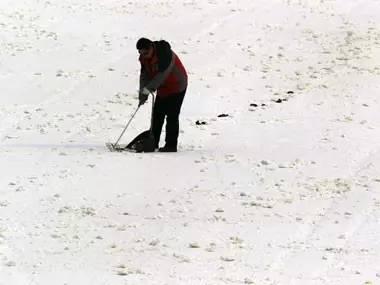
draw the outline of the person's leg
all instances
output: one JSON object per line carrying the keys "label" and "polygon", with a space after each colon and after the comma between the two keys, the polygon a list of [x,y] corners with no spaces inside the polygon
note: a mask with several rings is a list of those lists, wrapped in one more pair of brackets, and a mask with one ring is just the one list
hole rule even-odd
{"label": "person's leg", "polygon": [[170,101],[168,102],[166,116],[167,114],[166,121],[166,136],[165,140],[166,142],[165,146],[169,148],[171,148],[175,150],[177,149],[178,138],[179,134],[179,116],[181,108],[186,91],[186,90],[182,92],[177,94],[170,97]]}
{"label": "person's leg", "polygon": [[158,148],[159,146],[160,137],[165,117],[165,100],[157,96],[156,99],[153,110],[153,121],[152,130],[155,140],[155,148]]}

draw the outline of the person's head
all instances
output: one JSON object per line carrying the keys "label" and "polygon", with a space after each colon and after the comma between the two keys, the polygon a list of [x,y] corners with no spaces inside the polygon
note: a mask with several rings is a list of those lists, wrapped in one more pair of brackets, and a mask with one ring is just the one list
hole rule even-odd
{"label": "person's head", "polygon": [[151,58],[153,54],[153,42],[150,40],[146,38],[141,38],[137,41],[136,46],[136,47],[140,55],[145,58]]}

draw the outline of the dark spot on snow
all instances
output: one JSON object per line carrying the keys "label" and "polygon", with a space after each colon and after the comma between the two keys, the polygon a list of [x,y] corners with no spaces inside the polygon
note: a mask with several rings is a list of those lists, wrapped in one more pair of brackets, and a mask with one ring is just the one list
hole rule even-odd
{"label": "dark spot on snow", "polygon": [[287,101],[287,99],[278,99],[273,102],[280,103]]}
{"label": "dark spot on snow", "polygon": [[208,124],[204,121],[197,120],[196,123],[196,125],[205,125]]}

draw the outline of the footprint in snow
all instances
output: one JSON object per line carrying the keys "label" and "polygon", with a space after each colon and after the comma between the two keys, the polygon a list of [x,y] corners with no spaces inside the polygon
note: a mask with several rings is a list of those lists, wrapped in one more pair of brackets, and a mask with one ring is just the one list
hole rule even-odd
{"label": "footprint in snow", "polygon": [[127,267],[126,265],[122,264],[115,267],[117,268],[116,273],[116,274],[120,276],[125,276],[135,274],[144,274],[142,270],[138,269],[132,269]]}
{"label": "footprint in snow", "polygon": [[5,266],[10,267],[15,267],[16,265],[17,264],[13,261],[8,261],[4,263]]}

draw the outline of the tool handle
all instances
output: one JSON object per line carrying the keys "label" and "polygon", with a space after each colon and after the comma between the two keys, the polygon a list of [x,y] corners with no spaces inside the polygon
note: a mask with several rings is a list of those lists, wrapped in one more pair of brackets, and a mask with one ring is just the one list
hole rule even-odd
{"label": "tool handle", "polygon": [[150,130],[152,133],[153,128],[153,126],[154,116],[153,118],[154,113],[155,97],[154,93],[152,92],[150,92],[150,95],[152,95],[152,103],[151,118]]}
{"label": "tool handle", "polygon": [[117,140],[114,145],[115,146],[117,146],[120,140],[129,126],[131,122],[135,116],[140,107],[140,106],[139,104],[137,108],[130,118],[122,132]]}

